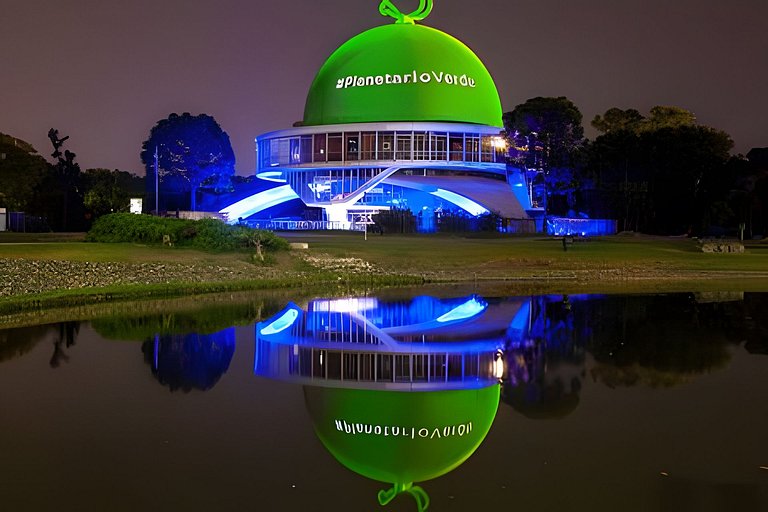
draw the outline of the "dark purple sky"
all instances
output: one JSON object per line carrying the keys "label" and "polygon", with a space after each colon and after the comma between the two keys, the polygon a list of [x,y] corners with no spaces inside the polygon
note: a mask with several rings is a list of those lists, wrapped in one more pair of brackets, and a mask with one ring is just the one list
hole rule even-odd
{"label": "dark purple sky", "polygon": [[[32,142],[42,154],[51,153],[46,131],[53,126],[71,137],[66,147],[77,154],[82,167],[118,168],[144,174],[139,159],[141,145],[156,122],[172,112],[206,113],[215,117],[230,137],[236,154],[239,175],[254,171],[253,137],[263,132],[286,128],[302,117],[306,92],[317,70],[336,47],[358,32],[389,21],[378,14],[378,0],[209,0],[136,0],[125,2],[109,0],[6,0],[0,12],[0,131]],[[611,107],[636,108],[645,114],[652,105],[677,105],[695,112],[700,122],[727,131],[735,140],[735,152],[744,153],[754,146],[768,146],[768,1],[764,0],[462,0],[435,0],[435,9],[425,23],[460,38],[480,56],[495,79],[505,111],[533,96],[567,96],[582,110],[587,128],[593,116]],[[393,1],[403,11],[415,10],[417,0]]]}

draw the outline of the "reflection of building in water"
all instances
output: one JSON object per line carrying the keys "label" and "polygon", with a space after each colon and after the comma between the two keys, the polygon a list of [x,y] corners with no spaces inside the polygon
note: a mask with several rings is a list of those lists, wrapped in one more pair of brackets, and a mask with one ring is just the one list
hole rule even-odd
{"label": "reflection of building in water", "polygon": [[456,299],[437,299],[430,297],[418,297],[408,301],[384,302],[372,298],[311,301],[306,312],[292,304],[271,319],[256,326],[257,343],[255,365],[256,373],[276,378],[287,378],[309,384],[324,380],[330,385],[398,389],[445,389],[487,386],[498,381],[500,366],[498,353],[507,343],[510,317],[520,314],[527,318],[526,302],[521,299],[490,304],[476,297]]}
{"label": "reflection of building in water", "polygon": [[573,313],[574,304],[582,302],[583,297],[555,296],[541,296],[530,299],[531,320],[505,350],[506,374],[502,389],[502,400],[524,416],[535,419],[558,418],[570,414],[579,405],[579,395],[585,373],[585,342],[590,326],[577,321]]}
{"label": "reflection of building in water", "polygon": [[256,325],[255,374],[304,384],[306,402],[317,436],[330,453],[345,467],[368,478],[392,484],[392,488],[379,493],[379,502],[384,505],[401,493],[411,493],[422,511],[430,503],[426,492],[412,483],[436,478],[456,468],[474,452],[486,436],[495,417],[499,401],[499,379],[503,372],[501,349],[506,341],[510,318],[519,313],[528,314],[522,299],[492,304],[473,296],[457,299],[415,298],[410,300],[386,302],[371,298],[314,300],[303,310],[292,303],[274,317]]}
{"label": "reflection of building in water", "polygon": [[347,468],[368,478],[393,484],[391,489],[379,492],[379,501],[383,506],[401,492],[411,492],[423,510],[429,502],[425,492],[412,484],[437,478],[455,469],[473,454],[485,438],[495,418],[499,401],[499,385],[495,384],[487,387],[445,391],[411,392],[307,386],[305,390],[306,405],[312,419],[317,436],[332,455]]}
{"label": "reflection of building in water", "polygon": [[235,350],[235,332],[233,327],[213,334],[192,334],[156,336],[153,340],[146,341],[141,345],[145,361],[151,365],[153,374],[161,384],[169,387],[171,391],[181,390],[187,392],[195,389],[204,391],[211,389],[228,369]]}

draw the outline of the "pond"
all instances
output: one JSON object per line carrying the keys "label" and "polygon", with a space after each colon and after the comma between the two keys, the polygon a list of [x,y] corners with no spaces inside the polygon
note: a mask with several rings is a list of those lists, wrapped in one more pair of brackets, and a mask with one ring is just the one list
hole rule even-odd
{"label": "pond", "polygon": [[337,510],[450,511],[503,509],[616,511],[768,510],[768,293],[687,293],[660,295],[564,295],[497,297],[482,294],[418,291],[365,296],[210,306],[189,311],[117,314],[96,319],[0,330],[0,510]]}

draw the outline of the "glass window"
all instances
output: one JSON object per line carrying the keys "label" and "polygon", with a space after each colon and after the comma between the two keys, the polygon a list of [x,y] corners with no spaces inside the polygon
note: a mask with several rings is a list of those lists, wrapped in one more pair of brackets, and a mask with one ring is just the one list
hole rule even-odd
{"label": "glass window", "polygon": [[290,163],[290,156],[291,142],[289,138],[281,138],[276,140],[277,144],[277,153],[275,150],[274,145],[272,149],[273,155],[272,164],[276,163],[280,165],[285,165]]}
{"label": "glass window", "polygon": [[392,366],[392,354],[377,354],[377,381],[393,381]]}
{"label": "glass window", "polygon": [[444,381],[446,378],[446,355],[442,354],[430,354],[429,373],[429,380],[434,381]]}
{"label": "glass window", "polygon": [[412,133],[397,133],[397,144],[395,160],[412,160]]}
{"label": "glass window", "polygon": [[411,361],[411,355],[395,355],[395,381],[402,382],[407,382],[411,381],[411,373],[410,369]]}
{"label": "glass window", "polygon": [[290,146],[289,157],[289,164],[301,164],[300,156],[301,158],[300,147],[300,138],[297,137],[289,139]]}
{"label": "glass window", "polygon": [[359,159],[359,141],[360,137],[359,133],[353,133],[349,134],[345,134],[345,154],[344,161],[355,161]]}
{"label": "glass window", "polygon": [[312,135],[301,136],[300,149],[300,163],[312,163]]}
{"label": "glass window", "polygon": [[358,380],[358,354],[354,353],[342,353],[343,359],[343,380]]}
{"label": "glass window", "polygon": [[459,354],[453,354],[448,356],[448,364],[446,380],[463,380],[464,374],[464,359],[463,355]]}
{"label": "glass window", "polygon": [[327,151],[326,144],[327,146],[326,134],[314,134],[314,153],[313,162],[323,162],[327,161]]}
{"label": "glass window", "polygon": [[425,382],[429,380],[428,375],[429,357],[430,359],[431,355],[421,354],[413,354],[413,382]]}
{"label": "glass window", "polygon": [[376,132],[363,132],[361,135],[360,160],[375,160],[376,158],[375,150],[376,150]]}
{"label": "glass window", "polygon": [[449,139],[450,150],[449,159],[452,161],[463,161],[463,134],[450,134]]}
{"label": "glass window", "polygon": [[338,161],[342,161],[343,156],[342,147],[342,133],[332,133],[328,135],[327,159],[329,162]]}
{"label": "glass window", "polygon": [[258,150],[259,154],[259,168],[261,169],[269,167],[270,161],[270,145],[269,141],[263,140],[259,142]]}
{"label": "glass window", "polygon": [[342,353],[338,351],[326,351],[327,360],[326,367],[326,374],[328,379],[339,380],[342,378],[342,364],[341,360]]}
{"label": "glass window", "polygon": [[479,138],[477,135],[473,135],[467,134],[465,137],[465,161],[474,162],[479,161],[480,146],[479,142]]}
{"label": "glass window", "polygon": [[483,135],[481,141],[481,161],[486,162],[494,162],[494,154],[495,148],[493,144],[493,137],[488,135]]}
{"label": "glass window", "polygon": [[367,354],[360,354],[360,365],[359,380],[364,381],[373,381],[375,373],[375,354],[365,353]]}
{"label": "glass window", "polygon": [[393,132],[379,132],[378,137],[378,160],[394,160],[394,136]]}
{"label": "glass window", "polygon": [[429,151],[427,134],[423,133],[414,133],[414,152],[413,156],[414,160],[429,160]]}
{"label": "glass window", "polygon": [[318,350],[313,352],[312,356],[313,360],[312,367],[313,367],[312,371],[314,378],[325,378],[325,374],[326,370],[325,367],[327,360],[326,353],[328,352],[325,350]]}
{"label": "glass window", "polygon": [[444,161],[447,160],[446,146],[447,142],[447,138],[446,134],[438,134],[432,133],[430,142],[431,148],[431,160],[440,160]]}

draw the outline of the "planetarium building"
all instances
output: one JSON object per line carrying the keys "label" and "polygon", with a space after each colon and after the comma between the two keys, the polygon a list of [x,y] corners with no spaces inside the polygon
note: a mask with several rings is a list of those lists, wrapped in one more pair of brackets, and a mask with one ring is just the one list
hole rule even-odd
{"label": "planetarium building", "polygon": [[[419,220],[419,229],[428,231],[443,214],[478,216],[493,213],[509,219],[527,219],[532,206],[521,173],[505,165],[506,147],[502,133],[502,109],[494,81],[482,62],[466,45],[444,32],[415,23],[429,13],[432,3],[422,1],[420,9],[408,15],[402,14],[387,0],[380,5],[381,13],[395,18],[397,22],[368,30],[343,43],[320,68],[307,95],[303,120],[294,127],[257,136],[257,176],[282,183],[271,191],[271,202],[300,199],[307,207],[322,212],[321,227],[355,230],[371,222],[371,216],[384,210],[410,210]],[[240,210],[228,213],[244,218],[258,210],[249,210],[244,201]]]}

